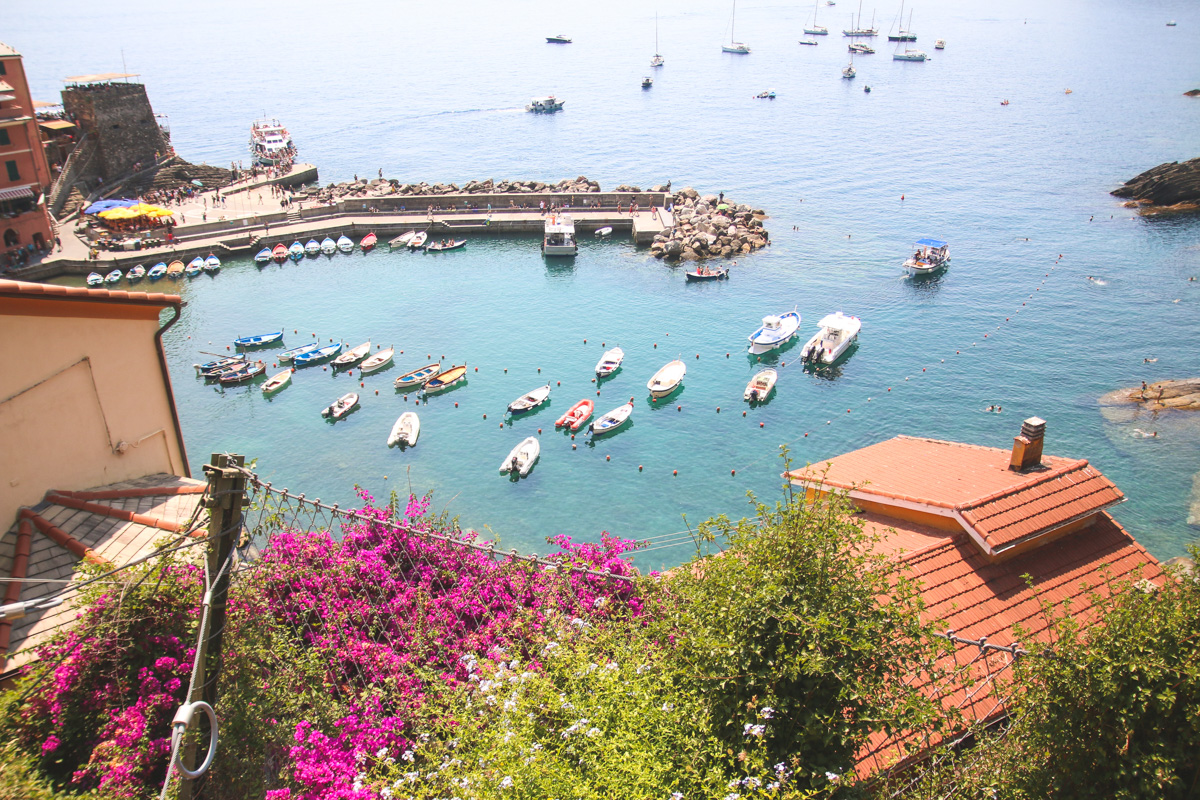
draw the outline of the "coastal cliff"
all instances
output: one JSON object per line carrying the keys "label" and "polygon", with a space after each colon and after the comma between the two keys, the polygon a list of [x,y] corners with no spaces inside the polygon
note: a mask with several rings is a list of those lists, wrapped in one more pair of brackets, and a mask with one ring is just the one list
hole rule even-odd
{"label": "coastal cliff", "polygon": [[1187,210],[1200,207],[1200,157],[1186,161],[1165,163],[1141,173],[1110,193],[1115,196],[1130,199],[1147,211],[1166,209]]}

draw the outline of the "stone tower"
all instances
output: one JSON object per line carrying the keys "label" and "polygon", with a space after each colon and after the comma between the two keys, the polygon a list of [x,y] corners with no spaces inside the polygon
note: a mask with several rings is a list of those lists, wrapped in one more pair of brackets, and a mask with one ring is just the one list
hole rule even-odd
{"label": "stone tower", "polygon": [[104,183],[134,170],[135,165],[150,166],[159,158],[171,152],[169,133],[157,123],[144,86],[139,83],[118,82],[113,78],[134,76],[96,75],[67,79],[73,83],[62,91],[63,106],[67,113],[94,144],[95,152],[84,178],[99,177]]}

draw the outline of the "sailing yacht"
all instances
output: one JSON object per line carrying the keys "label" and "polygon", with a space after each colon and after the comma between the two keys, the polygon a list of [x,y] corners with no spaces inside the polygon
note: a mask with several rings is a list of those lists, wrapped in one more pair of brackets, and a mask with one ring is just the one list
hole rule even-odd
{"label": "sailing yacht", "polygon": [[850,62],[842,71],[842,77],[845,79],[853,79],[856,75],[856,71],[853,65],[853,53],[851,53]]}
{"label": "sailing yacht", "polygon": [[888,40],[894,42],[900,42],[917,41],[916,35],[911,32],[911,22],[912,12],[910,9],[909,26],[906,30],[904,26],[903,13],[903,0],[902,1],[899,22],[900,28],[896,34],[889,33]]}
{"label": "sailing yacht", "polygon": [[656,33],[656,44],[655,48],[656,52],[650,63],[651,68],[653,68],[664,66],[665,60],[658,51],[659,51],[658,42],[658,24],[657,11],[656,13],[656,23],[655,27]]}
{"label": "sailing yacht", "polygon": [[804,27],[804,33],[810,35],[828,35],[828,31],[827,27],[817,25],[817,14],[818,2],[814,1],[814,13],[811,27]]}
{"label": "sailing yacht", "polygon": [[877,35],[878,31],[874,26],[874,11],[871,26],[867,28],[861,27],[861,0],[860,2],[858,17],[858,24],[855,26],[853,16],[851,22],[851,28],[843,30],[843,35],[849,37],[872,37]]}
{"label": "sailing yacht", "polygon": [[736,13],[736,0],[733,1],[733,11],[731,17],[731,41],[729,45],[722,45],[722,51],[727,53],[744,54],[749,54],[751,51],[748,45],[734,40],[734,25]]}

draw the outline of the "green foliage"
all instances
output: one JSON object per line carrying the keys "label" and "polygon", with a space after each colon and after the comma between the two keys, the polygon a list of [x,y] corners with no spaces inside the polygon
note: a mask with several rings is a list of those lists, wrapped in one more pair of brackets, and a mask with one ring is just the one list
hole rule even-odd
{"label": "green foliage", "polygon": [[97,796],[92,793],[58,793],[51,783],[40,774],[35,758],[26,754],[20,749],[15,741],[10,740],[0,744],[0,800],[93,800]]}

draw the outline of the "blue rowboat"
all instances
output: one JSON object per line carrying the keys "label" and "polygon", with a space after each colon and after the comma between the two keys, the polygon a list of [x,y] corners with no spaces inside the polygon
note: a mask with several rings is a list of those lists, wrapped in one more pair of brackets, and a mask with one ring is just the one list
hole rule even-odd
{"label": "blue rowboat", "polygon": [[255,262],[260,264],[269,262],[271,259],[271,250],[268,248],[264,248],[255,255],[254,260]]}
{"label": "blue rowboat", "polygon": [[396,378],[394,384],[397,389],[405,389],[423,385],[427,380],[436,375],[441,371],[440,363],[431,363],[419,369],[407,373]]}
{"label": "blue rowboat", "polygon": [[451,368],[440,373],[426,381],[423,388],[424,394],[432,394],[447,390],[458,384],[465,379],[467,369],[466,365],[451,366]]}
{"label": "blue rowboat", "polygon": [[200,260],[197,258],[184,269],[184,273],[188,278],[193,278],[199,275],[203,270],[203,263],[196,263]]}
{"label": "blue rowboat", "polygon": [[165,262],[159,262],[152,267],[148,272],[147,275],[150,280],[156,280],[161,278],[166,274],[167,266]]}
{"label": "blue rowboat", "polygon": [[238,356],[224,357],[213,361],[197,364],[193,364],[197,372],[203,374],[225,369],[245,362],[245,356]]}
{"label": "blue rowboat", "polygon": [[265,346],[279,342],[283,336],[283,330],[271,333],[242,337],[234,340],[234,345],[240,348],[247,348]]}
{"label": "blue rowboat", "polygon": [[204,258],[197,256],[190,261],[187,268],[193,268],[197,271],[203,270],[204,264]]}
{"label": "blue rowboat", "polygon": [[314,256],[320,254],[321,246],[315,239],[310,239],[304,247],[305,254]]}
{"label": "blue rowboat", "polygon": [[297,241],[295,241],[288,249],[288,256],[294,261],[299,261],[304,257],[305,251],[304,246]]}
{"label": "blue rowboat", "polygon": [[211,253],[204,261],[204,270],[211,273],[215,273],[220,270],[221,264],[220,259]]}
{"label": "blue rowboat", "polygon": [[308,366],[329,358],[340,352],[343,345],[339,342],[321,347],[300,355],[294,356],[293,363],[296,367]]}
{"label": "blue rowboat", "polygon": [[145,277],[146,271],[144,266],[139,264],[128,271],[126,278],[132,283],[140,280]]}
{"label": "blue rowboat", "polygon": [[120,269],[115,269],[106,275],[104,279],[106,283],[118,283],[124,275]]}
{"label": "blue rowboat", "polygon": [[320,342],[313,342],[281,352],[277,356],[278,362],[287,362],[298,356],[300,356],[318,349],[321,347]]}
{"label": "blue rowboat", "polygon": [[104,276],[96,272],[92,272],[87,276],[86,281],[87,285],[92,286],[101,286],[104,281]]}

